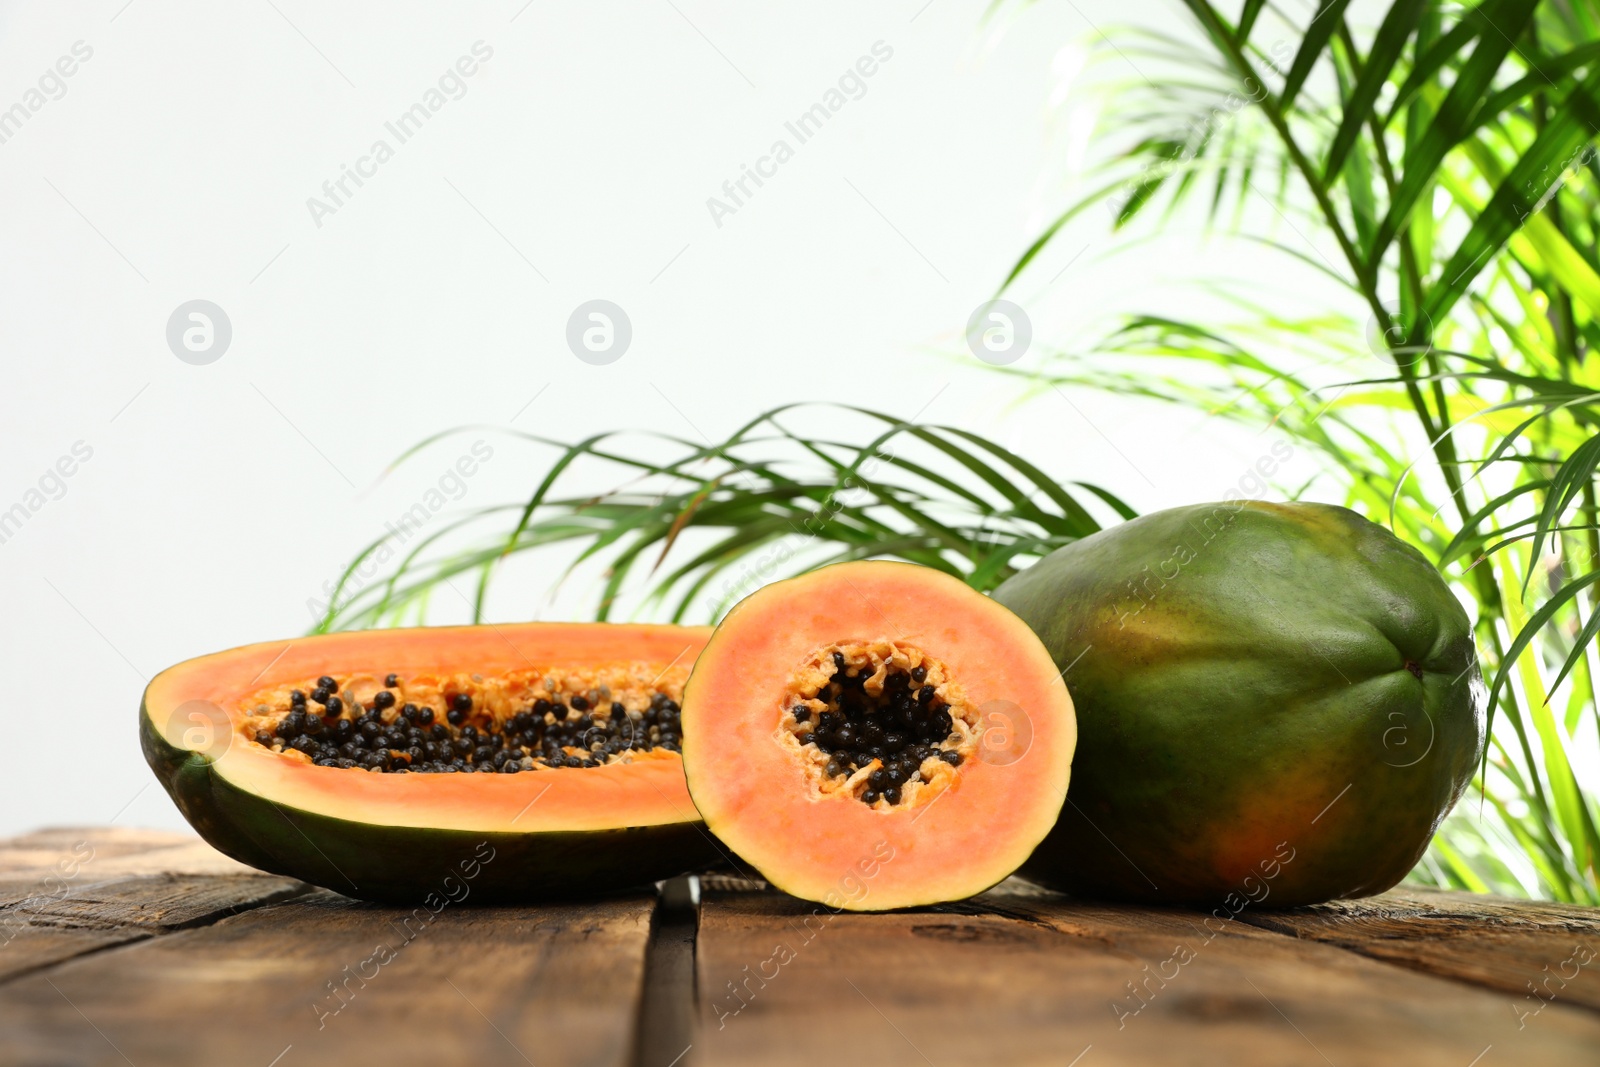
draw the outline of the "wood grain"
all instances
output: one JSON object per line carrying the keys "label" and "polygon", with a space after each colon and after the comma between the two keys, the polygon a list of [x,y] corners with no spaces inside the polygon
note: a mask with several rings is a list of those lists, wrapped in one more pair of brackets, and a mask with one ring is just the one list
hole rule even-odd
{"label": "wood grain", "polygon": [[1196,912],[1083,904],[1012,881],[970,902],[882,915],[833,913],[732,875],[704,879],[698,914],[685,882],[663,909],[652,896],[524,908],[439,903],[438,913],[372,906],[243,867],[185,834],[78,827],[0,841],[0,1065],[117,1064],[294,1066],[338,1063],[696,1067],[865,1060],[932,1065],[1387,1064],[1450,1067],[1600,1064],[1600,910],[1418,890],[1285,912],[1247,912],[1222,922]]}
{"label": "wood grain", "polygon": [[42,877],[73,858],[89,854],[96,876],[166,873],[210,874],[255,874],[259,872],[216,851],[192,833],[103,827],[71,827],[48,829],[0,841],[0,878]]}
{"label": "wood grain", "polygon": [[1600,909],[1408,888],[1365,900],[1343,901],[1283,912],[1263,912],[1241,917],[1252,924],[1298,937],[1340,946],[1377,959],[1511,993],[1530,1011],[1550,1000],[1600,1010]]}
{"label": "wood grain", "polygon": [[0,843],[0,982],[90,952],[213,921],[252,907],[298,895],[310,889],[299,881],[258,873],[220,855],[191,835],[102,829],[49,831]]}
{"label": "wood grain", "polygon": [[961,905],[888,914],[838,914],[766,893],[709,893],[703,899],[697,949],[702,1013],[692,1061],[699,1067],[724,1064],[810,1064],[847,1055],[852,1062],[1039,1065],[1178,1064],[1389,1064],[1491,1067],[1495,1064],[1594,1065],[1600,1045],[1600,1017],[1557,1003],[1522,1021],[1513,1011],[1513,998],[1381,962],[1329,945],[1216,919],[1209,934],[1200,913],[1082,904],[1047,896],[993,893]]}
{"label": "wood grain", "polygon": [[[622,1065],[628,1063],[653,899],[641,897],[533,909],[452,905],[426,922],[403,909],[370,906],[321,890],[294,901],[261,907],[202,928],[182,931],[89,955],[8,983],[0,997],[1,1061],[26,1067],[62,1064],[111,1065],[302,1067],[319,1064],[450,1065]],[[411,918],[411,940],[400,924]]]}

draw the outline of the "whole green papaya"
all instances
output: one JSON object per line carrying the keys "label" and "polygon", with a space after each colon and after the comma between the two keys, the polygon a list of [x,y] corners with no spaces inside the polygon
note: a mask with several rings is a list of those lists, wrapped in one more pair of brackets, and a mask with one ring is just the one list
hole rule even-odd
{"label": "whole green papaya", "polygon": [[993,596],[1032,626],[1061,666],[1076,707],[1079,737],[1069,792],[1057,825],[1019,873],[1039,883],[1079,895],[1127,900],[1283,907],[1378,893],[1400,881],[1420,858],[1437,826],[1471,779],[1485,743],[1486,697],[1468,617],[1434,567],[1415,549],[1348,509],[1325,504],[1237,502],[1177,508],[1151,514],[1064,547],[1003,584]]}

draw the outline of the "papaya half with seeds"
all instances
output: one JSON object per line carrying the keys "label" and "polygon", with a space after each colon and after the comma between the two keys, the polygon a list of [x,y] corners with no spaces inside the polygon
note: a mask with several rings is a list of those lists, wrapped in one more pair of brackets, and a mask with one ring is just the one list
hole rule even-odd
{"label": "papaya half with seeds", "polygon": [[1485,739],[1486,697],[1468,616],[1433,566],[1414,548],[1348,509],[1320,504],[1236,502],[1185,507],[1154,513],[1068,545],[1002,584],[993,596],[1033,626],[1062,668],[1077,709],[1080,740],[1070,791],[1059,822],[1020,872],[1038,883],[1080,895],[1125,900],[1285,907],[1380,893],[1408,874],[1476,770]]}
{"label": "papaya half with seeds", "polygon": [[250,865],[365,899],[408,903],[433,899],[520,902],[623,890],[707,866],[720,857],[686,790],[679,751],[682,684],[711,631],[705,628],[595,624],[506,625],[353,632],[251,645],[181,663],[154,677],[144,695],[139,724],[146,759],[185,817],[212,846]]}
{"label": "papaya half with seeds", "polygon": [[690,793],[714,835],[779,889],[837,910],[875,911],[959,899],[981,892],[1011,874],[1050,830],[1066,794],[1076,734],[1071,697],[1045,647],[1020,619],[955,578],[924,566],[890,562],[840,563],[766,586],[734,606],[701,653],[684,692],[683,752]]}

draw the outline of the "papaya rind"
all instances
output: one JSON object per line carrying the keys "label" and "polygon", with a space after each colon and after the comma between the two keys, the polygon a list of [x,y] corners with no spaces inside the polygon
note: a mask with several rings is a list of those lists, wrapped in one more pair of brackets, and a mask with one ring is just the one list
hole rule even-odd
{"label": "papaya rind", "polygon": [[[1065,547],[1003,584],[994,595],[1034,627],[1066,674],[1078,712],[1080,744],[1062,818],[1019,872],[1040,884],[1084,896],[1145,902],[1200,903],[1251,901],[1251,907],[1286,907],[1383,892],[1408,874],[1479,765],[1486,726],[1486,695],[1465,610],[1426,558],[1383,528],[1340,506],[1240,501],[1157,512]],[[1131,596],[1128,583],[1149,582],[1146,599]]]}
{"label": "papaya rind", "polygon": [[[527,903],[621,892],[715,864],[721,853],[702,823],[690,822],[599,830],[508,833],[373,825],[290,806],[247,792],[217,773],[212,758],[173,746],[141,713],[141,743],[148,763],[186,819],[210,845],[244,864],[358,898],[388,903],[421,904],[433,894],[460,903]],[[461,884],[467,889],[458,901],[454,895]]]}

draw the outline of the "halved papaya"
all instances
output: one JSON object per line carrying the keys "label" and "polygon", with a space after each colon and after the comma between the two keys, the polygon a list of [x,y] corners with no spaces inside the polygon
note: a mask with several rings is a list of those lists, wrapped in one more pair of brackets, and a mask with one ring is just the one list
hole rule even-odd
{"label": "halved papaya", "polygon": [[1020,618],[951,576],[914,564],[872,561],[837,564],[765,587],[734,606],[701,653],[686,688],[683,711],[684,764],[691,794],[712,833],[776,887],[835,909],[882,910],[962,898],[989,888],[1015,870],[1052,828],[1067,791],[1076,730],[1071,698],[1045,647]]}
{"label": "halved papaya", "polygon": [[681,686],[711,631],[705,628],[595,624],[526,624],[353,632],[251,645],[180,663],[155,677],[143,695],[140,735],[147,760],[188,821],[212,845],[245,863],[361,898],[390,901],[521,901],[620,890],[705,866],[719,854],[687,794],[678,747]]}

